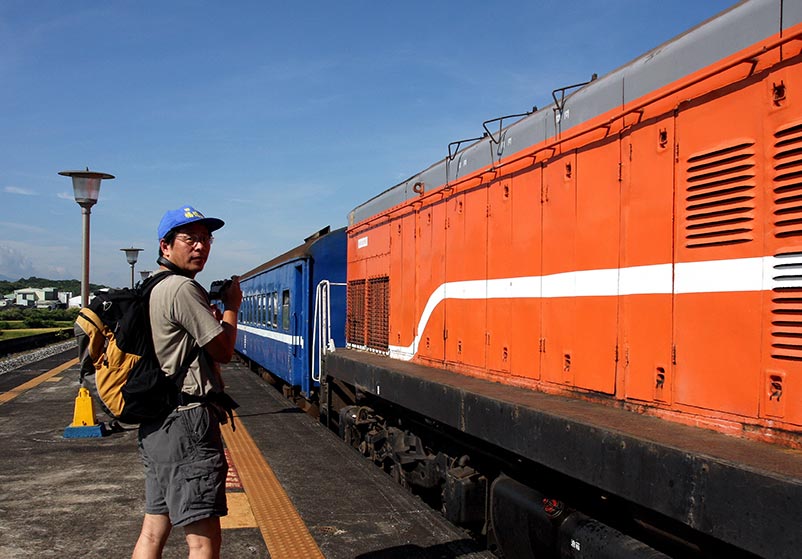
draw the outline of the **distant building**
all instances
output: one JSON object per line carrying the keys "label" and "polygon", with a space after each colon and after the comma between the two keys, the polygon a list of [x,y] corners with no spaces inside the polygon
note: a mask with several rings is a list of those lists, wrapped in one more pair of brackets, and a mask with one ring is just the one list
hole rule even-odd
{"label": "distant building", "polygon": [[18,306],[36,308],[54,309],[65,306],[72,293],[66,292],[62,295],[56,288],[49,287],[45,288],[25,288],[14,291],[14,304]]}

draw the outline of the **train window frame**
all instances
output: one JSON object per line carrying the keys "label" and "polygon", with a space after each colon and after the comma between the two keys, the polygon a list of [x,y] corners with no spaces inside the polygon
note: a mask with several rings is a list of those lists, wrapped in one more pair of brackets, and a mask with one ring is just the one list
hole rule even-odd
{"label": "train window frame", "polygon": [[272,294],[273,311],[271,319],[271,324],[274,329],[278,329],[278,316],[279,312],[278,303],[278,291],[273,291]]}
{"label": "train window frame", "polygon": [[272,306],[272,299],[271,292],[267,291],[265,294],[266,300],[266,313],[265,317],[264,324],[266,328],[271,328]]}
{"label": "train window frame", "polygon": [[289,332],[290,328],[290,290],[286,289],[282,291],[281,306],[282,304],[282,328],[284,332]]}

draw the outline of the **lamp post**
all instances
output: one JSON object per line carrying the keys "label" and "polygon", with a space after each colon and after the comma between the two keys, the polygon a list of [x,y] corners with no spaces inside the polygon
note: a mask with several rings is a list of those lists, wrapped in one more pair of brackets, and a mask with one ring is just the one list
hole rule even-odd
{"label": "lamp post", "polygon": [[131,267],[131,288],[134,289],[134,268],[136,263],[138,259],[138,253],[144,249],[130,247],[132,248],[125,248],[119,249],[124,252],[127,260]]}
{"label": "lamp post", "polygon": [[85,171],[60,171],[59,175],[71,177],[73,184],[75,201],[82,207],[82,236],[83,240],[82,261],[81,300],[82,307],[88,306],[89,300],[89,271],[90,221],[91,207],[97,202],[101,180],[106,179],[114,179],[114,175],[98,172],[91,172],[87,167]]}
{"label": "lamp post", "polygon": [[141,277],[141,281],[143,281],[150,277],[152,271],[148,270],[142,270],[139,272]]}

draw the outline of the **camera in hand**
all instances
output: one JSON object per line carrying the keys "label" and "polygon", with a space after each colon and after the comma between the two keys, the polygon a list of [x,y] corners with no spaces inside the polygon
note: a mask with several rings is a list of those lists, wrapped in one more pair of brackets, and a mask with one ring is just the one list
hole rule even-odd
{"label": "camera in hand", "polygon": [[231,283],[230,278],[225,280],[217,280],[212,282],[209,289],[209,296],[211,300],[220,300],[223,292],[228,288]]}

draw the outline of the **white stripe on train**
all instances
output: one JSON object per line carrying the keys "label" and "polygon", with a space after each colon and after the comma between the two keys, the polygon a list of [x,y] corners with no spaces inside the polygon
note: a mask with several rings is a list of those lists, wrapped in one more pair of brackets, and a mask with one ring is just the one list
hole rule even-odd
{"label": "white stripe on train", "polygon": [[673,294],[768,291],[780,287],[802,287],[802,254],[795,253],[785,256],[761,257],[658,265],[568,272],[551,275],[451,282],[442,284],[430,295],[418,324],[416,337],[411,346],[389,346],[390,357],[410,361],[416,352],[423,332],[435,308],[445,299],[471,299],[478,300],[510,298],[546,299],[572,297],[600,297],[647,294]]}

